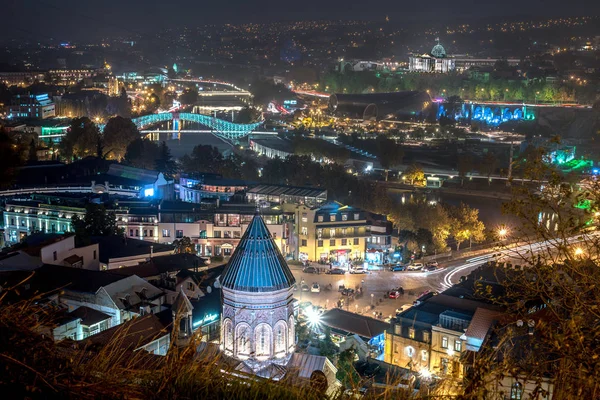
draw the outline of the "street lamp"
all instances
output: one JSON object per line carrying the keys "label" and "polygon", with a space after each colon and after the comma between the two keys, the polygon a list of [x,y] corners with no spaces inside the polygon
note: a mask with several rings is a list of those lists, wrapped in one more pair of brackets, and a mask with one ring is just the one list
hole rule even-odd
{"label": "street lamp", "polygon": [[577,247],[575,250],[575,255],[577,256],[581,256],[584,252],[582,248],[581,247]]}

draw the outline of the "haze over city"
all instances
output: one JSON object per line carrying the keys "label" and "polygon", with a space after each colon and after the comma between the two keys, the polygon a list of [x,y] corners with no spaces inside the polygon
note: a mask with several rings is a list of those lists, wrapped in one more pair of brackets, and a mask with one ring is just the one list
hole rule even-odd
{"label": "haze over city", "polygon": [[10,0],[3,5],[5,34],[0,38],[0,364],[0,388],[11,398],[367,399],[546,400],[595,399],[600,392],[599,293],[600,142],[600,5],[584,1],[429,2],[302,1],[146,2],[135,0],[98,2]]}

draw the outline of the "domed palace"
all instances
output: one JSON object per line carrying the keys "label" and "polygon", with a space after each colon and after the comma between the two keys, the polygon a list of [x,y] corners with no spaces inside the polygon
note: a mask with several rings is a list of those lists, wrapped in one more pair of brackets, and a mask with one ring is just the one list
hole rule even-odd
{"label": "domed palace", "polygon": [[422,72],[445,73],[452,71],[456,68],[455,59],[447,57],[446,49],[440,44],[439,38],[436,38],[436,43],[429,54],[417,55],[411,55],[409,58],[409,71],[414,72]]}
{"label": "domed palace", "polygon": [[221,347],[225,354],[246,363],[250,367],[255,370],[268,363],[285,365],[295,350],[293,287],[295,279],[263,220],[259,215],[255,215],[229,261],[220,279],[222,287],[222,314]]}

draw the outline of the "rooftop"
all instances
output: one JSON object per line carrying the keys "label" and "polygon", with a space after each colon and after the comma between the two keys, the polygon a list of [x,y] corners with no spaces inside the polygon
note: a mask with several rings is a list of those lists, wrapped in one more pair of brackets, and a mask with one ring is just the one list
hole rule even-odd
{"label": "rooftop", "polygon": [[137,256],[150,255],[152,247],[153,253],[172,252],[174,251],[174,246],[163,244],[128,238],[121,236],[96,236],[91,238],[92,243],[98,243],[99,247],[99,261],[105,264],[108,264],[109,260],[113,259]]}
{"label": "rooftop", "polygon": [[248,190],[247,193],[252,194],[256,194],[278,196],[284,196],[282,195],[291,196],[314,197],[326,195],[327,190],[325,189],[308,187],[288,186],[282,185],[262,184],[253,187]]}
{"label": "rooftop", "polygon": [[387,329],[389,328],[389,323],[366,316],[357,314],[336,308],[333,308],[322,315],[321,322],[325,325],[338,330],[358,335],[363,338],[370,339],[381,334]]}
{"label": "rooftop", "polygon": [[221,278],[221,283],[224,288],[238,291],[251,292],[270,292],[289,288],[295,283],[295,279],[279,249],[275,243],[262,217],[257,214],[253,218],[227,265]]}
{"label": "rooftop", "polygon": [[84,306],[80,306],[80,307],[69,313],[69,315],[75,318],[81,319],[81,324],[86,326],[90,326],[111,318],[111,316],[100,311]]}

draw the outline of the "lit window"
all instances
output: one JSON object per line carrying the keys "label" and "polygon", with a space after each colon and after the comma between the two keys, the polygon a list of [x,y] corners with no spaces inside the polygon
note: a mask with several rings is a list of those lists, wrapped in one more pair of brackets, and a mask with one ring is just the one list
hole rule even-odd
{"label": "lit window", "polygon": [[332,222],[336,221],[336,214],[331,214],[330,217],[330,221]]}
{"label": "lit window", "polygon": [[304,235],[308,235],[308,228],[306,227],[302,227],[301,230],[301,234]]}
{"label": "lit window", "polygon": [[331,230],[330,228],[330,237],[333,238],[336,236],[336,231],[333,227]]}
{"label": "lit window", "polygon": [[358,220],[360,219],[360,215],[357,213],[355,213],[354,216],[354,220]]}
{"label": "lit window", "polygon": [[422,350],[421,353],[421,357],[422,361],[426,362],[428,358],[428,354],[427,350]]}
{"label": "lit window", "polygon": [[324,218],[323,215],[319,215],[318,218],[318,222],[323,222]]}
{"label": "lit window", "polygon": [[413,357],[415,353],[415,349],[413,347],[409,346],[407,346],[405,350],[408,357]]}
{"label": "lit window", "polygon": [[442,348],[448,348],[448,338],[444,336],[443,338],[442,336]]}
{"label": "lit window", "polygon": [[343,221],[347,221],[348,219],[348,214],[342,214],[342,219]]}
{"label": "lit window", "polygon": [[511,400],[522,400],[523,389],[521,384],[518,381],[511,386],[510,399]]}
{"label": "lit window", "polygon": [[460,352],[461,350],[461,348],[462,344],[460,340],[455,340],[455,345],[454,347],[455,351]]}
{"label": "lit window", "polygon": [[330,240],[330,246],[335,246],[336,244],[336,243],[335,239],[331,239],[333,240]]}
{"label": "lit window", "polygon": [[302,222],[307,222],[308,218],[307,220],[307,213],[303,213],[302,216]]}
{"label": "lit window", "polygon": [[424,333],[423,331],[423,341],[425,342],[429,342],[429,332],[425,331]]}
{"label": "lit window", "polygon": [[414,339],[415,337],[415,329],[413,328],[409,328],[408,332],[409,336],[409,338]]}

